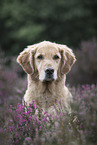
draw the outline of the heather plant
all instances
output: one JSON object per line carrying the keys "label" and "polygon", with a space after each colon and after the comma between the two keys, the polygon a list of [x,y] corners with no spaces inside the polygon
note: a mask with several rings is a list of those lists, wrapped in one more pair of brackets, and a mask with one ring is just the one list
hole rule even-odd
{"label": "heather plant", "polygon": [[[76,88],[74,86],[72,89],[73,98],[73,102],[71,104],[72,112],[70,113],[67,111],[61,111],[61,109],[57,110],[56,108],[56,114],[49,114],[47,111],[43,112],[40,107],[36,105],[34,101],[33,100],[31,105],[27,108],[25,102],[24,104],[18,103],[17,106],[11,105],[8,107],[6,106],[7,108],[2,117],[1,116],[2,125],[0,129],[0,133],[2,136],[2,140],[7,141],[6,145],[8,144],[15,145],[15,144],[22,145],[66,145],[96,145],[97,143],[97,85],[83,85]],[[59,106],[60,102],[58,102]],[[5,137],[3,136],[5,133]]]}
{"label": "heather plant", "polygon": [[15,144],[22,145],[78,145],[97,145],[97,86],[96,82],[97,80],[95,75],[97,70],[96,66],[97,60],[96,55],[97,43],[96,39],[91,42],[85,42],[81,44],[81,49],[76,52],[77,61],[68,78],[70,83],[84,83],[88,82],[89,83],[93,82],[96,84],[88,85],[80,85],[76,87],[71,87],[71,92],[73,96],[73,102],[71,103],[71,107],[72,113],[68,112],[64,106],[58,102],[58,108],[53,106],[56,111],[55,115],[54,113],[49,114],[48,112],[44,112],[36,105],[34,100],[31,105],[27,108],[25,102],[23,105],[22,102],[23,95],[26,87],[26,81],[24,76],[23,76],[21,68],[16,64],[16,58],[9,58],[5,58],[3,52],[0,53],[0,91],[0,144],[5,145],[17,145]]}
{"label": "heather plant", "polygon": [[[3,106],[7,103],[12,104],[16,104],[16,103],[21,101],[21,97],[23,96],[24,91],[26,87],[26,80],[24,77],[23,80],[20,76],[21,72],[21,68],[17,65],[16,60],[16,58],[14,57],[6,57],[4,53],[5,52],[0,51],[0,105]],[[8,99],[8,103],[7,101]]]}
{"label": "heather plant", "polygon": [[67,79],[70,84],[72,83],[73,84],[86,84],[86,83],[88,84],[97,83],[97,39],[95,38],[90,41],[82,41],[81,46],[80,44],[80,49],[76,50],[75,52],[77,59],[76,63],[72,69],[72,70],[67,76],[68,79]]}

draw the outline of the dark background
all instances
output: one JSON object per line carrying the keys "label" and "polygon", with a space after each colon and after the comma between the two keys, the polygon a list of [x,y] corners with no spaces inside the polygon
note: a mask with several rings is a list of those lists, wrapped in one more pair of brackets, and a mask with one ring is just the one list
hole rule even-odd
{"label": "dark background", "polygon": [[66,44],[75,48],[79,46],[80,42],[84,40],[89,40],[94,37],[97,36],[97,1],[95,0],[51,0],[53,1],[47,0],[0,0],[0,45],[1,49],[6,51],[8,55],[13,55],[17,54],[25,47],[30,44],[32,44],[45,40],[53,41],[56,42]]}
{"label": "dark background", "polygon": [[97,34],[97,0],[51,0],[53,1],[47,0],[0,0],[0,61],[1,81],[3,78],[3,83],[5,78],[4,71],[7,73],[6,78],[8,74],[13,72],[16,76],[22,77],[26,75],[25,74],[16,62],[16,58],[18,55],[26,46],[46,40],[67,45],[72,48],[76,56],[77,60],[71,72],[67,76],[67,82],[72,85],[85,84],[91,84],[97,82],[97,38],[96,40]]}

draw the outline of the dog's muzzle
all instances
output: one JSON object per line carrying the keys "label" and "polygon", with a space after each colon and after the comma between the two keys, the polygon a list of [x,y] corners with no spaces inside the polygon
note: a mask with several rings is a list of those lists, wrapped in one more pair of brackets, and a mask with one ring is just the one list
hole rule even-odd
{"label": "dog's muzzle", "polygon": [[54,69],[51,67],[47,67],[45,70],[45,81],[50,81],[54,80]]}

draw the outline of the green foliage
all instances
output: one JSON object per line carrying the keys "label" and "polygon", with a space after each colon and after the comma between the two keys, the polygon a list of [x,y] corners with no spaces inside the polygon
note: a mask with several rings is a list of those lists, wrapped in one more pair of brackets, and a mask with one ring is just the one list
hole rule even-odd
{"label": "green foliage", "polygon": [[83,1],[79,0],[59,0],[55,0],[51,1],[47,0],[39,0],[41,1],[33,0],[13,0],[1,0],[0,3],[0,44],[1,48],[8,52],[6,53],[9,54],[17,54],[23,48],[27,45],[35,43],[44,40],[48,40],[62,43],[74,46],[77,46],[81,40],[86,39],[92,38],[92,37],[97,35],[97,31],[96,27],[97,23],[96,15],[97,11],[96,9],[97,3],[96,1],[87,0]]}

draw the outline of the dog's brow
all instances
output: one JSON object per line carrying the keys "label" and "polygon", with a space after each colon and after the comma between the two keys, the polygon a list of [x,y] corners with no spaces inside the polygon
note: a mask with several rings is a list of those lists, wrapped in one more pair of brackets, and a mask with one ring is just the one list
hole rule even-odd
{"label": "dog's brow", "polygon": [[40,55],[46,55],[43,53],[36,53],[36,54],[35,58],[36,57]]}

